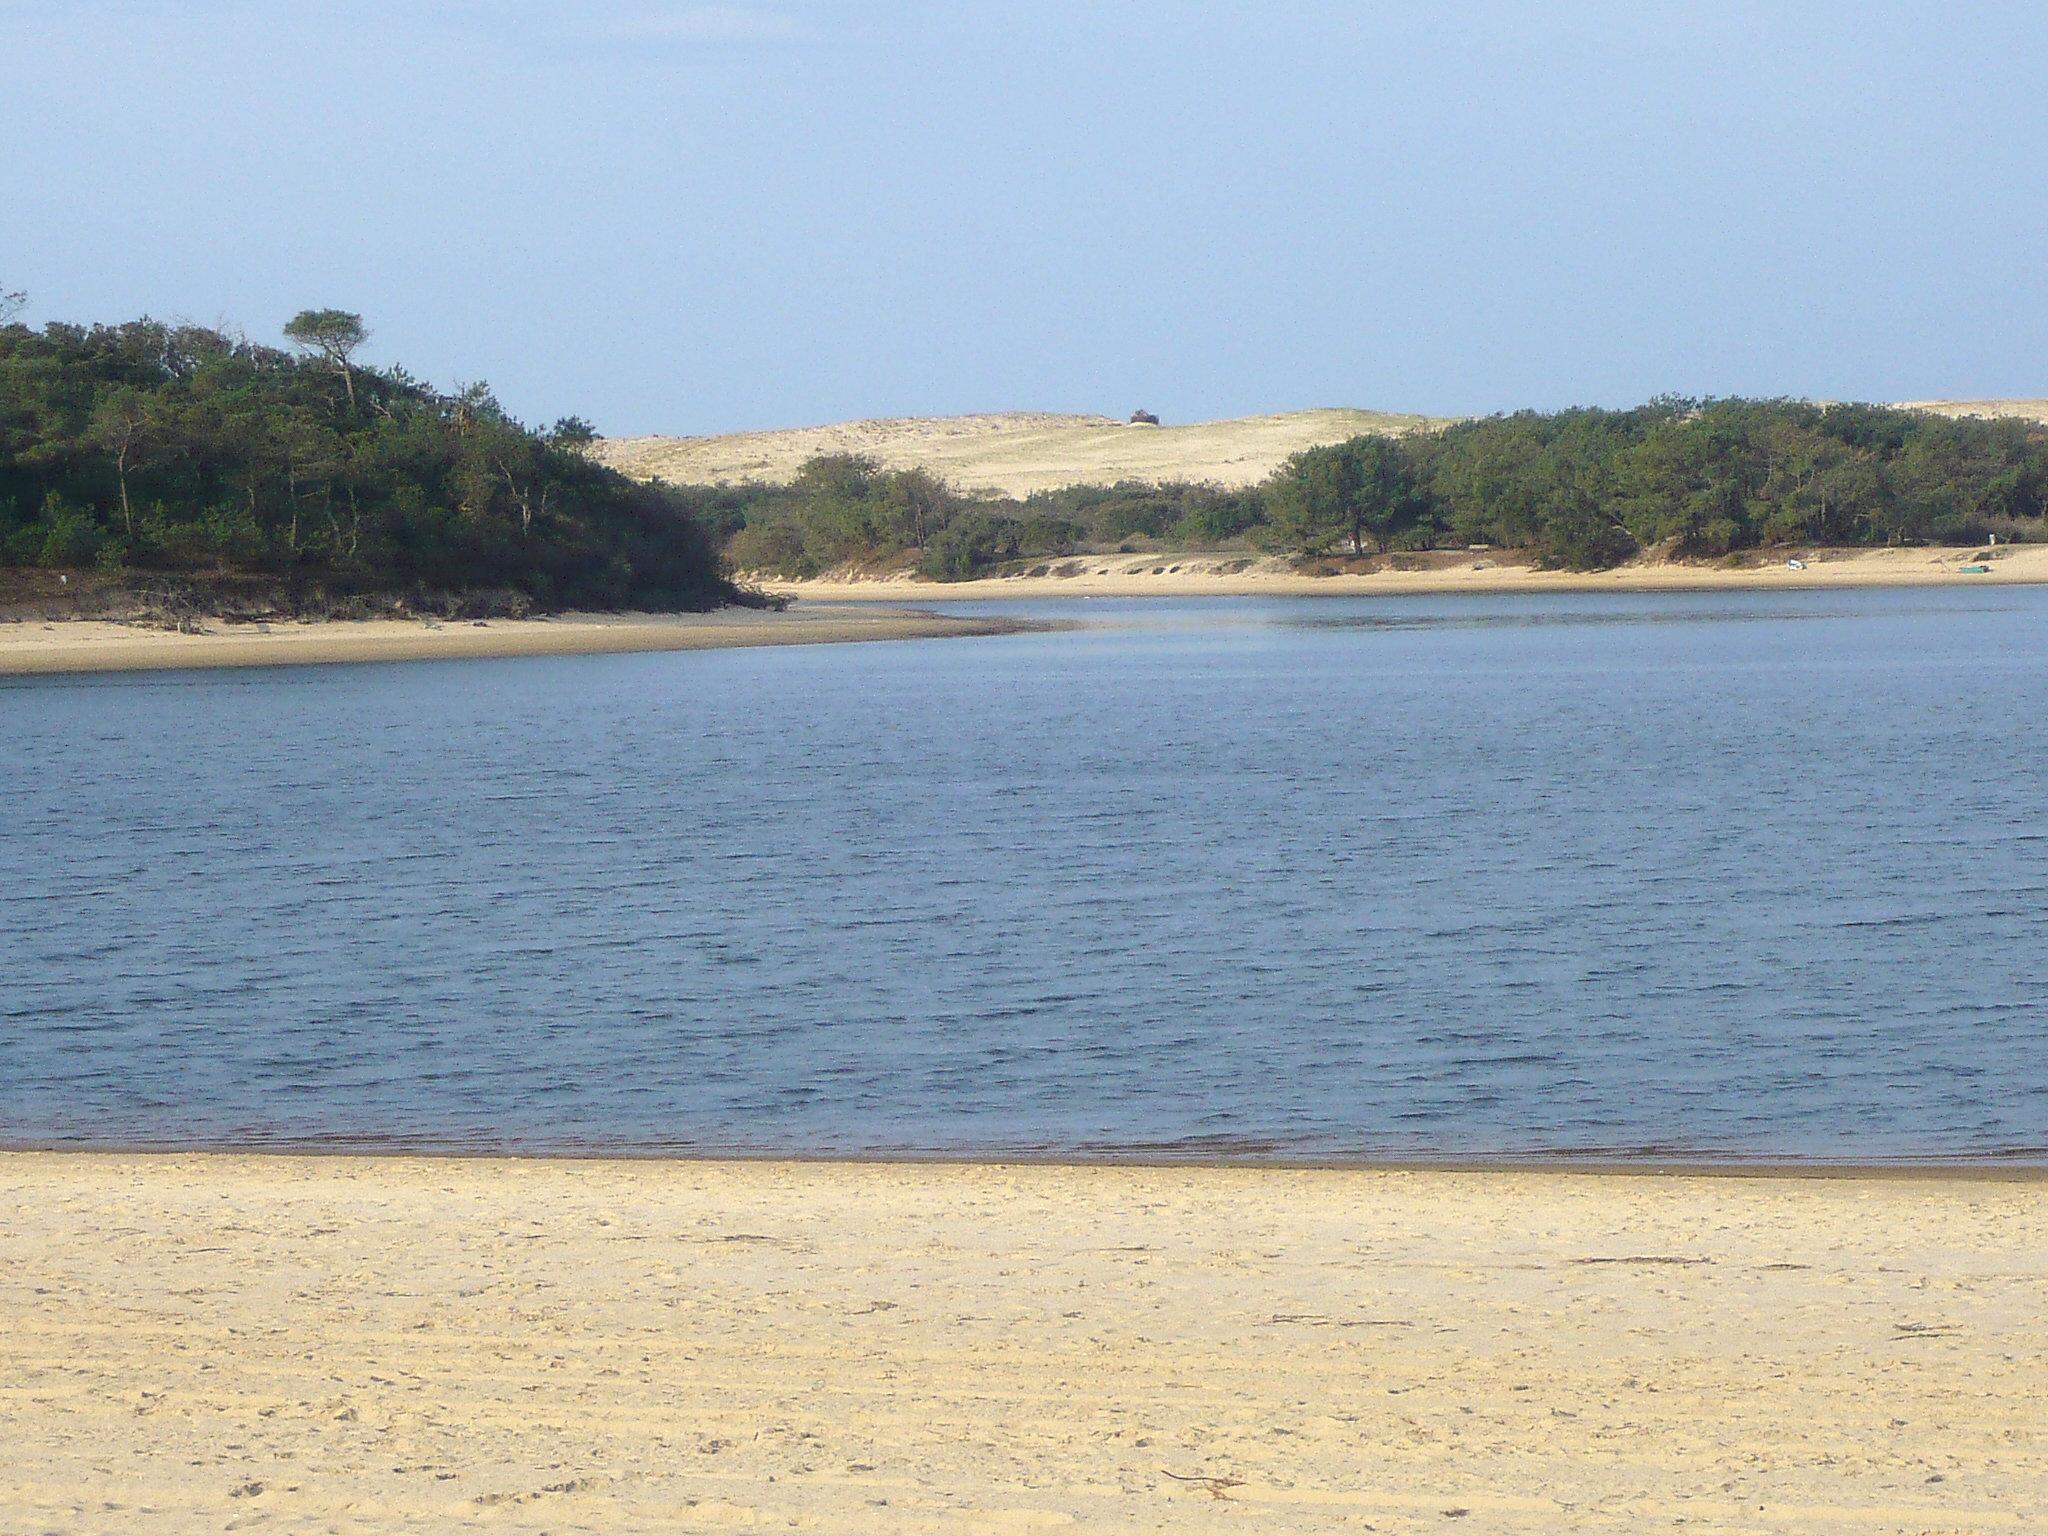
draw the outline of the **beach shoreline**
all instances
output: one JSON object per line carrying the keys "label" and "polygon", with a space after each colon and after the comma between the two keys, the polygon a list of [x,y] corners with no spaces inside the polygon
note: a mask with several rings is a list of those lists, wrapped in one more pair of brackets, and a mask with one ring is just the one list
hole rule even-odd
{"label": "beach shoreline", "polygon": [[832,1168],[1141,1170],[1162,1172],[1405,1175],[1660,1178],[1754,1180],[1875,1180],[2048,1183],[2048,1154],[2002,1155],[1965,1153],[1893,1160],[1768,1157],[1746,1159],[1616,1153],[1454,1157],[1315,1154],[1170,1153],[1144,1149],[1081,1153],[1068,1150],[799,1151],[720,1146],[700,1148],[612,1146],[560,1147],[451,1146],[413,1140],[279,1141],[184,1143],[151,1140],[72,1142],[32,1138],[0,1139],[0,1157],[52,1157],[357,1159],[467,1163],[570,1164],[788,1165]]}
{"label": "beach shoreline", "polygon": [[1836,589],[1941,587],[1978,588],[2048,583],[2048,546],[2003,546],[1981,574],[1962,573],[1977,551],[1906,549],[1815,552],[1799,570],[1785,564],[1732,568],[1674,563],[1633,565],[1597,572],[1542,571],[1472,555],[1436,557],[1418,568],[1313,575],[1275,557],[1159,554],[1073,557],[1026,569],[1067,574],[1018,574],[941,583],[905,576],[763,581],[764,591],[793,601],[785,610],[733,607],[702,613],[566,613],[539,618],[472,620],[384,619],[235,623],[211,618],[197,634],[101,619],[31,618],[0,621],[0,678],[202,668],[604,654],[997,635],[1057,627],[1020,618],[940,613],[922,605],[1054,598],[1525,595],[1576,593],[1805,592]]}
{"label": "beach shoreline", "polygon": [[998,635],[1044,627],[1019,620],[944,615],[912,609],[793,608],[788,610],[732,607],[704,613],[568,613],[544,618],[434,621],[389,619],[249,624],[210,620],[200,635],[86,618],[0,622],[0,677],[203,668],[605,654]]}
{"label": "beach shoreline", "polygon": [[[1543,570],[1479,551],[1389,558],[1377,571],[1308,574],[1280,557],[1239,554],[1129,554],[1056,557],[1027,566],[1024,573],[948,582],[922,581],[901,572],[869,578],[837,576],[803,580],[757,577],[765,591],[810,601],[895,603],[1074,597],[1513,595],[1572,593],[1800,592],[1844,588],[2029,586],[2048,582],[2048,545],[2003,545],[1981,563],[1975,547],[1809,550],[1764,564],[1737,566],[1655,561],[1586,572]],[[1961,569],[1979,563],[1988,568],[1979,575]]]}
{"label": "beach shoreline", "polygon": [[1006,1529],[1339,1531],[1424,1528],[1467,1532],[1638,1531],[1652,1524],[1854,1532],[2022,1529],[2048,1513],[2048,1455],[2033,1390],[2048,1362],[2048,1191],[2040,1183],[1396,1171],[108,1154],[0,1153],[1,1504],[36,1529],[220,1530],[244,1518],[281,1530],[811,1529],[852,1535]]}

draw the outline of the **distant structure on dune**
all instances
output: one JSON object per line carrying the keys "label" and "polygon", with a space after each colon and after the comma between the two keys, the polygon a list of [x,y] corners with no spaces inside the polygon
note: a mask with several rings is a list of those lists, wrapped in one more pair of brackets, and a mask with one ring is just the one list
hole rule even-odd
{"label": "distant structure on dune", "polygon": [[1158,426],[1161,422],[1155,414],[1141,408],[1132,413],[1127,424]]}

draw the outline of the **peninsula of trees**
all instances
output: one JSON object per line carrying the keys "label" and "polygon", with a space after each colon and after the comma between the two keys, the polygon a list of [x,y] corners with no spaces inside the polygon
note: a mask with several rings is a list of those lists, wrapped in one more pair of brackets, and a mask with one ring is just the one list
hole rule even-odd
{"label": "peninsula of trees", "polygon": [[366,335],[361,318],[337,309],[303,311],[284,327],[292,350],[260,345],[213,328],[144,321],[95,326],[13,324],[0,306],[0,564],[254,580],[283,607],[345,594],[385,601],[494,593],[540,607],[707,608],[732,599],[713,540],[677,492],[627,479],[583,454],[592,429],[573,417],[540,432],[521,425],[480,385],[451,395],[357,358]]}

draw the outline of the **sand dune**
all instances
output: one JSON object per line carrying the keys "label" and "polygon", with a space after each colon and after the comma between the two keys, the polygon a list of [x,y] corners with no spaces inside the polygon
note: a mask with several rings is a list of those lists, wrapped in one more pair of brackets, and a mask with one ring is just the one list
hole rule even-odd
{"label": "sand dune", "polygon": [[822,453],[868,453],[890,468],[926,467],[963,490],[1017,496],[1069,484],[1183,480],[1237,487],[1258,483],[1294,452],[1369,432],[1405,432],[1432,425],[1429,417],[1348,409],[1322,409],[1187,425],[1133,426],[1105,417],[1024,412],[868,421],[789,430],[699,437],[638,437],[600,440],[594,454],[630,475],[682,483],[787,483],[806,459]]}
{"label": "sand dune", "polygon": [[2048,1529],[2048,1446],[2039,1394],[2048,1363],[2048,1183],[2019,1179],[1702,1177],[1639,1175],[0,1154],[0,1527],[27,1532],[810,1531],[838,1536],[1035,1531],[1629,1533],[1656,1530],[1947,1533]]}
{"label": "sand dune", "polygon": [[[1450,418],[1346,408],[1326,408],[1183,425],[1133,426],[1109,417],[1026,412],[860,421],[825,426],[692,437],[648,436],[602,439],[591,449],[596,457],[630,475],[686,483],[787,483],[805,460],[823,453],[864,453],[891,468],[927,467],[964,491],[1018,496],[1071,484],[1184,481],[1236,488],[1258,483],[1295,452],[1370,432],[1399,434],[1445,424]],[[1950,415],[2010,416],[2048,421],[2048,400],[1906,401],[1906,407]]]}
{"label": "sand dune", "polygon": [[1959,417],[2010,418],[2048,423],[2048,399],[1987,399],[1983,400],[1931,400],[1900,402],[1901,408]]}

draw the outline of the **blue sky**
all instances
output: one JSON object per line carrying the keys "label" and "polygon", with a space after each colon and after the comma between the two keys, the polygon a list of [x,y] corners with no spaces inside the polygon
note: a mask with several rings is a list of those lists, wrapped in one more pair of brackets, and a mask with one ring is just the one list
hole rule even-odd
{"label": "blue sky", "polygon": [[2048,393],[2048,14],[2037,5],[1116,3],[550,3],[546,0],[0,0],[0,285],[30,290],[30,320],[161,316],[233,321],[263,340],[297,307],[333,304],[365,313],[377,356],[444,384],[485,379],[528,420],[581,411],[609,432],[712,431],[872,416],[998,409],[1155,410],[1171,422],[1332,403],[1447,413],[1637,400],[1662,391],[1874,398]]}

